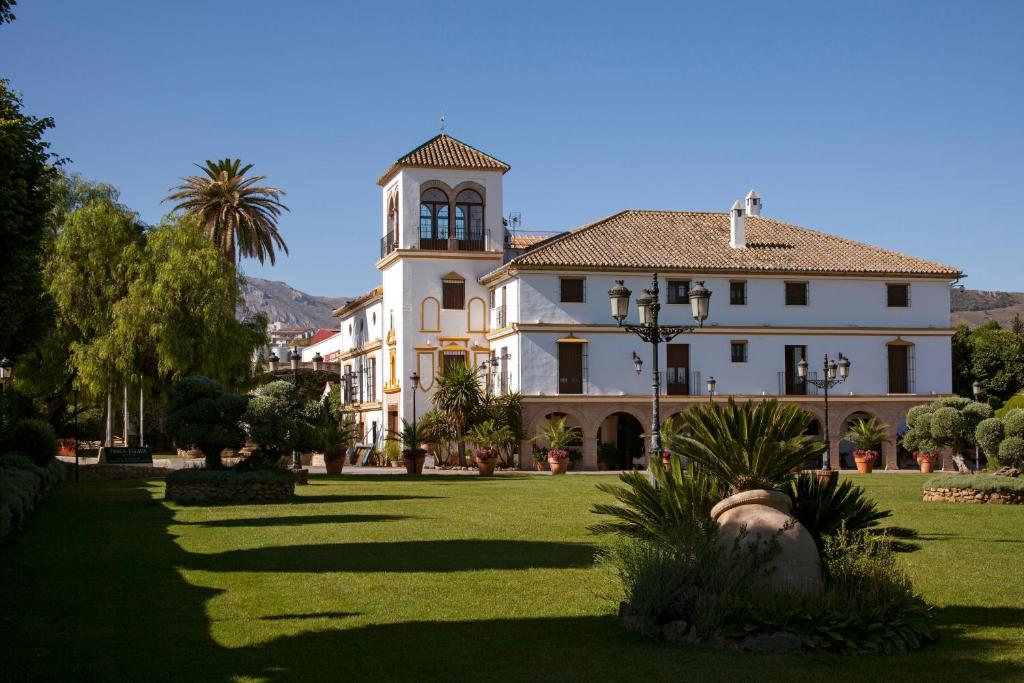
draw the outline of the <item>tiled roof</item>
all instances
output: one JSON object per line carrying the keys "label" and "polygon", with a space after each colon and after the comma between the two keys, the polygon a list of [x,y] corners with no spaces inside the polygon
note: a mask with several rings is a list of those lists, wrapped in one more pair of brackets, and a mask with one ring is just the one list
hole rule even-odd
{"label": "tiled roof", "polygon": [[511,166],[448,135],[441,134],[429,140],[406,154],[393,163],[379,180],[378,184],[383,185],[400,167],[450,168],[468,170],[489,170],[507,172]]}
{"label": "tiled roof", "polygon": [[349,313],[357,309],[367,302],[383,295],[383,287],[379,286],[351,300],[344,305],[332,311],[332,317],[343,317]]}
{"label": "tiled roof", "polygon": [[311,346],[327,339],[337,334],[340,334],[340,330],[336,328],[318,328],[314,334],[310,339],[308,345]]}
{"label": "tiled roof", "polygon": [[525,249],[535,245],[547,239],[551,239],[551,235],[512,234],[509,239],[509,248],[516,250]]}
{"label": "tiled roof", "polygon": [[955,278],[963,274],[956,268],[759,216],[746,216],[747,249],[730,248],[730,218],[727,213],[626,210],[538,244],[485,278],[516,267],[546,269],[567,268],[613,270],[683,270],[703,273],[726,272],[756,272],[931,276]]}

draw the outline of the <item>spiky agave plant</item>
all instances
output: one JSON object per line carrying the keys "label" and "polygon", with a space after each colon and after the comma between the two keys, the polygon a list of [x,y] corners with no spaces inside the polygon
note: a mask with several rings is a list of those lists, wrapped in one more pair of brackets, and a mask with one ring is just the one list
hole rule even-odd
{"label": "spiky agave plant", "polygon": [[783,489],[794,476],[790,473],[810,458],[819,457],[825,447],[824,443],[804,434],[813,417],[795,404],[782,405],[776,399],[738,404],[730,398],[727,403],[718,402],[696,406],[682,414],[683,433],[675,437],[669,445],[672,451],[683,455],[706,468],[713,475],[728,483],[734,492],[758,489]]}
{"label": "spiky agave plant", "polygon": [[890,510],[880,510],[875,502],[867,498],[864,490],[847,479],[840,481],[836,477],[820,478],[814,474],[806,473],[800,475],[792,481],[787,492],[793,500],[792,515],[811,533],[820,550],[824,537],[836,534],[843,527],[850,532],[860,532],[877,526],[881,520],[891,516]]}
{"label": "spiky agave plant", "polygon": [[729,494],[728,486],[691,461],[684,469],[677,458],[668,465],[653,464],[651,470],[653,482],[640,472],[632,471],[622,473],[619,478],[623,485],[599,484],[598,489],[614,497],[617,503],[599,503],[592,506],[590,512],[610,518],[589,527],[592,532],[602,534],[612,533],[654,542],[671,549],[678,550],[692,547],[695,542],[711,539],[718,526],[710,517],[711,508]]}

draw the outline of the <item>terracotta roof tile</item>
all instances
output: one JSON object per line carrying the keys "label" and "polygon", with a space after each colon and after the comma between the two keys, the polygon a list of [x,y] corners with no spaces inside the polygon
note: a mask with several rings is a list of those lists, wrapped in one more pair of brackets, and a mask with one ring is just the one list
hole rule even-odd
{"label": "terracotta roof tile", "polygon": [[393,163],[378,181],[378,185],[383,185],[400,167],[451,168],[469,170],[489,170],[506,172],[510,169],[509,165],[448,135],[441,134],[429,140],[406,154]]}
{"label": "terracotta roof tile", "polygon": [[642,270],[685,270],[703,273],[724,272],[757,272],[845,274],[911,275],[955,278],[963,274],[957,268],[759,216],[746,216],[747,249],[730,248],[730,219],[728,213],[626,210],[541,243],[515,258],[492,274],[496,274],[514,267],[546,269],[560,268]]}

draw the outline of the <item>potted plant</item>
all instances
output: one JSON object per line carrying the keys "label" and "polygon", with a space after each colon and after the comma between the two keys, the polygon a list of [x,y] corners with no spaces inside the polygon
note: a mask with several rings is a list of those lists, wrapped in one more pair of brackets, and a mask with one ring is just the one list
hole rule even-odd
{"label": "potted plant", "polygon": [[599,445],[597,454],[598,462],[598,469],[606,471],[614,468],[618,461],[618,451],[616,445],[612,443],[603,443]]}
{"label": "potted plant", "polygon": [[920,472],[927,474],[933,472],[934,466],[937,461],[939,456],[935,453],[930,453],[914,452],[914,456],[920,468]]}
{"label": "potted plant", "polygon": [[475,447],[475,459],[477,468],[481,476],[492,476],[500,455],[499,444],[506,442],[510,439],[507,426],[499,425],[495,419],[487,419],[474,426],[467,435],[470,441]]}
{"label": "potted plant", "polygon": [[547,460],[549,468],[553,475],[564,474],[568,468],[570,456],[568,449],[571,444],[582,436],[581,430],[576,427],[570,427],[566,425],[566,418],[562,417],[555,422],[548,424],[541,428],[534,440],[547,442]]}
{"label": "potted plant", "polygon": [[337,475],[342,473],[348,448],[353,442],[355,435],[355,426],[351,417],[345,416],[339,422],[337,418],[339,407],[338,387],[334,387],[322,403],[323,407],[323,413],[321,417],[321,433],[324,445],[324,461],[327,474],[332,475]]}
{"label": "potted plant", "polygon": [[534,443],[533,448],[533,459],[536,471],[544,471],[548,469],[547,456],[547,449]]}
{"label": "potted plant", "polygon": [[712,508],[711,517],[719,526],[719,535],[723,543],[758,548],[769,542],[772,548],[769,572],[764,579],[773,589],[813,593],[820,590],[822,583],[818,551],[812,534],[792,517],[792,499],[782,492],[794,478],[791,470],[811,457],[820,457],[825,447],[824,443],[804,434],[813,417],[795,404],[782,405],[776,399],[739,404],[731,398],[727,401],[697,405],[682,415],[683,431],[668,444],[673,453],[683,456],[715,477],[728,483],[733,493]]}
{"label": "potted plant", "polygon": [[859,472],[867,474],[871,473],[874,465],[879,456],[878,450],[883,442],[888,442],[888,426],[874,417],[854,421],[849,428],[843,438],[854,443],[858,448],[852,452]]}
{"label": "potted plant", "polygon": [[[420,445],[420,431],[417,424],[402,419],[403,426],[401,430],[392,442],[400,444],[402,461],[408,474],[421,474],[424,466],[426,452]],[[397,456],[393,462],[397,466]]]}

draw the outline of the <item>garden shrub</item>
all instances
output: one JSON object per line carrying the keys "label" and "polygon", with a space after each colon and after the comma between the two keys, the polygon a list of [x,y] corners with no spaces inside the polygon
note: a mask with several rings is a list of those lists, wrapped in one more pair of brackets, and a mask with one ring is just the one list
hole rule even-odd
{"label": "garden shrub", "polygon": [[988,418],[979,423],[975,433],[975,440],[988,458],[993,459],[997,457],[999,445],[1005,437],[1004,422],[998,418]]}
{"label": "garden shrub", "polygon": [[952,407],[940,407],[933,413],[931,423],[931,432],[934,438],[939,441],[952,441],[957,438],[964,429],[965,422],[960,412],[956,409]]}
{"label": "garden shrub", "polygon": [[193,483],[215,483],[238,482],[261,483],[290,482],[296,480],[296,476],[287,470],[276,468],[271,468],[248,470],[243,471],[226,469],[183,468],[170,473],[166,478],[166,482]]}
{"label": "garden shrub", "polygon": [[177,445],[184,448],[197,448],[204,454],[207,468],[217,468],[222,466],[221,453],[224,449],[242,447],[246,438],[241,422],[249,397],[225,393],[216,381],[202,376],[188,376],[175,382],[173,397],[168,407],[167,422],[167,431]]}
{"label": "garden shrub", "polygon": [[1018,468],[1024,467],[1024,438],[1017,436],[1009,436],[1000,443],[997,458],[998,463],[1002,466],[1008,466]]}
{"label": "garden shrub", "polygon": [[980,473],[967,475],[953,474],[940,476],[927,480],[923,486],[927,488],[948,488],[971,489],[981,492],[1024,492],[1024,477],[1011,477]]}
{"label": "garden shrub", "polygon": [[44,420],[32,419],[25,419],[18,422],[10,432],[8,445],[11,451],[20,453],[32,460],[32,462],[41,467],[46,465],[56,455],[58,447],[56,435],[52,426]]}
{"label": "garden shrub", "polygon": [[64,465],[52,457],[45,467],[39,467],[26,457],[16,453],[8,453],[0,457],[0,539],[21,527],[39,502],[51,488],[64,479]]}
{"label": "garden shrub", "polygon": [[1016,409],[1006,412],[1002,418],[1004,426],[1006,437],[1020,437],[1024,438],[1024,409]]}

